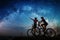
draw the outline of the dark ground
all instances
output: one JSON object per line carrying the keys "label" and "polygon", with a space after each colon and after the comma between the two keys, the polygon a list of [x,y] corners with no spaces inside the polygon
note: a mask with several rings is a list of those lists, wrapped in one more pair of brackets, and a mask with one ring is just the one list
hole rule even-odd
{"label": "dark ground", "polygon": [[39,37],[18,37],[6,36],[0,36],[0,40],[59,40],[60,39],[60,35],[57,36],[52,38],[50,37],[43,37],[45,36]]}

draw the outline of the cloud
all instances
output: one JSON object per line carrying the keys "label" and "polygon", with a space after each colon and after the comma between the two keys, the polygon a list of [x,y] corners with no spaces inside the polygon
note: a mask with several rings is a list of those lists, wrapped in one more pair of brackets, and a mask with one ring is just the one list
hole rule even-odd
{"label": "cloud", "polygon": [[39,17],[39,16],[36,12],[32,12],[31,17]]}
{"label": "cloud", "polygon": [[[25,34],[26,32],[25,31],[30,28],[32,27],[32,24],[33,24],[32,20],[29,17],[34,18],[34,17],[37,17],[40,22],[40,17],[46,15],[48,13],[49,14],[50,13],[50,10],[42,9],[41,10],[38,10],[38,12],[35,12],[35,10],[32,10],[33,8],[31,6],[23,6],[22,9],[20,10],[20,9],[17,9],[17,11],[10,12],[8,11],[10,13],[9,15],[3,18],[3,20],[0,22],[0,32],[4,31],[2,32],[11,33],[11,36],[13,34],[15,35],[14,33],[18,34],[19,35],[21,33],[21,34]],[[51,15],[45,16],[46,20],[48,22],[48,25],[47,28],[55,28],[57,26],[58,20],[57,19],[53,19]],[[39,15],[38,12],[43,15]],[[21,10],[23,10],[23,11],[21,11]],[[20,13],[20,11],[22,12]],[[28,11],[30,11],[29,13]],[[50,18],[48,18],[49,16]],[[11,33],[12,30],[12,33]],[[31,11],[32,10],[32,11]],[[43,14],[42,13],[43,13]],[[51,17],[50,16],[51,16]],[[50,18],[51,18],[51,19]],[[25,32],[25,33],[24,32]]]}
{"label": "cloud", "polygon": [[[24,34],[26,29],[25,28],[23,25],[22,26],[20,22],[21,20],[19,12],[13,12],[8,16],[4,17],[0,23],[0,33],[4,33],[2,34],[3,36],[5,32],[5,35],[11,35],[11,36],[15,35],[16,36],[20,35],[21,36],[20,34],[22,33],[23,34],[22,37]],[[24,32],[23,33],[23,31],[24,31]],[[10,34],[8,34],[8,33],[9,33]]]}
{"label": "cloud", "polygon": [[26,5],[22,7],[22,10],[27,11],[31,11],[32,9],[32,7],[27,5]]}
{"label": "cloud", "polygon": [[53,15],[54,11],[53,13],[53,8],[47,7],[49,8],[43,8],[45,7],[41,8],[42,7],[38,8],[40,7],[37,8],[37,13],[40,15],[45,15],[43,16],[51,15],[52,14]]}
{"label": "cloud", "polygon": [[58,20],[56,19],[50,19],[52,20],[47,19],[45,20],[49,23],[48,24],[47,28],[52,28],[57,31],[56,28],[57,30],[57,26]]}

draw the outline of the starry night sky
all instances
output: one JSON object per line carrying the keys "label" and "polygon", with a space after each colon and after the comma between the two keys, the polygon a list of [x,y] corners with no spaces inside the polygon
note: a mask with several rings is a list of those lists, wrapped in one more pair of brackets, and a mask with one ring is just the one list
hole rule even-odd
{"label": "starry night sky", "polygon": [[[3,32],[4,36],[6,34],[11,35],[15,34],[13,35],[22,35],[20,34],[24,35],[25,31],[26,30],[30,28],[31,28],[31,27],[33,23],[33,21],[29,18],[33,18],[34,20],[34,17],[37,17],[40,22],[40,17],[43,16],[49,24],[47,27],[54,28],[55,29],[56,28],[60,28],[60,24],[59,26],[60,22],[60,1],[58,0],[0,0],[0,33],[2,34]],[[11,34],[8,34],[9,33]]]}

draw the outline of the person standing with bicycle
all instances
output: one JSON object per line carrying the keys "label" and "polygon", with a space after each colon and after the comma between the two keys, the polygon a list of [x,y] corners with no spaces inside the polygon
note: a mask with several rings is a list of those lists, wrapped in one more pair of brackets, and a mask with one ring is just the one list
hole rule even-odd
{"label": "person standing with bicycle", "polygon": [[33,23],[34,34],[36,31],[37,23],[38,21],[36,17],[34,19],[30,18],[33,20],[34,24]]}
{"label": "person standing with bicycle", "polygon": [[46,28],[46,27],[48,24],[44,18],[45,17],[41,17],[40,26],[42,26],[45,32]]}
{"label": "person standing with bicycle", "polygon": [[[43,35],[43,36],[52,37],[56,36],[56,32],[52,28],[46,28],[47,25],[49,24],[46,22],[46,20],[44,19],[44,17],[41,17],[41,21],[38,21],[37,18],[35,17],[35,19],[33,19],[31,18],[33,21],[34,22],[34,25],[32,26],[33,28],[32,29],[28,29],[27,34],[29,36],[31,35],[31,36],[33,35],[33,36],[38,36],[39,35],[39,36],[42,36]],[[38,25],[37,25],[37,22],[38,22]],[[37,34],[35,34],[36,32]],[[39,27],[42,27],[42,28]],[[34,29],[32,30],[32,29]],[[41,29],[43,29],[41,30]],[[43,34],[42,33],[43,32]],[[38,29],[38,30],[37,30]]]}
{"label": "person standing with bicycle", "polygon": [[46,29],[46,27],[48,24],[44,18],[45,17],[41,17],[41,20],[38,24],[38,26],[44,27],[43,28],[44,33]]}

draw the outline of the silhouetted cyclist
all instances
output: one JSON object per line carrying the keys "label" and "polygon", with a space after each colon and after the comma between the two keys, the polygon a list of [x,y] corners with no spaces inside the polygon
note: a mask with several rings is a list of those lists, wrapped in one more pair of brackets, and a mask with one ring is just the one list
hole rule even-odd
{"label": "silhouetted cyclist", "polygon": [[38,21],[36,17],[35,18],[35,19],[30,18],[32,19],[34,23],[33,26],[34,32],[36,32],[37,23]]}
{"label": "silhouetted cyclist", "polygon": [[45,17],[41,17],[41,22],[40,26],[42,26],[45,32],[46,28],[46,27],[48,24],[44,18]]}

